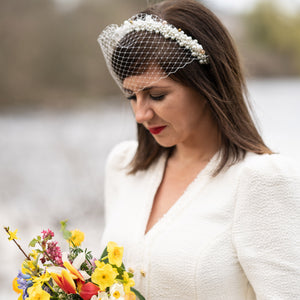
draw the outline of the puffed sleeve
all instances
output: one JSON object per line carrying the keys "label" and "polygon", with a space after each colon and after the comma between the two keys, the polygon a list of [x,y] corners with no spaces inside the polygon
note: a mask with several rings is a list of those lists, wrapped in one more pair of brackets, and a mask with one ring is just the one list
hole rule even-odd
{"label": "puffed sleeve", "polygon": [[104,202],[105,220],[107,221],[112,210],[115,207],[122,184],[124,181],[124,176],[126,176],[129,170],[128,167],[136,151],[137,145],[137,141],[124,141],[114,147],[110,153],[107,160],[106,165],[105,171],[104,190]]}
{"label": "puffed sleeve", "polygon": [[288,160],[283,159],[280,155],[263,155],[249,160],[241,173],[236,198],[236,204],[233,228],[233,242],[241,265],[256,294],[258,300],[290,300],[300,299],[300,179],[298,170],[294,169]]}

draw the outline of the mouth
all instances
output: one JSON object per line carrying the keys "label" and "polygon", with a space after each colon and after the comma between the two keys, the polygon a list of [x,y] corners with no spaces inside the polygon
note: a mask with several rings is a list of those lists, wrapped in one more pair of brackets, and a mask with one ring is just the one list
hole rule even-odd
{"label": "mouth", "polygon": [[156,127],[152,127],[148,129],[150,132],[150,133],[155,135],[158,134],[163,131],[166,127],[167,126],[160,126]]}

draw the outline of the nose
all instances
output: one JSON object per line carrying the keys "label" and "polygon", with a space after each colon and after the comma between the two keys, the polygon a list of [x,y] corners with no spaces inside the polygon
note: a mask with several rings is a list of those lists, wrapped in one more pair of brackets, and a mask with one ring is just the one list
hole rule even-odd
{"label": "nose", "polygon": [[149,101],[140,96],[137,96],[136,101],[133,101],[132,104],[133,111],[135,115],[136,122],[141,124],[148,121],[152,119],[154,115],[154,112]]}

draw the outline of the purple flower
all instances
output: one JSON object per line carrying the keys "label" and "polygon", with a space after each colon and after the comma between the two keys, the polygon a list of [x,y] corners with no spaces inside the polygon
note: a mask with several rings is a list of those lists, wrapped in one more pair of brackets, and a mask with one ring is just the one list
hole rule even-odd
{"label": "purple flower", "polygon": [[27,289],[33,285],[32,281],[28,279],[31,279],[31,276],[27,274],[25,274],[20,271],[19,270],[17,277],[17,279],[18,287],[23,290],[23,300],[24,300],[29,296],[27,292]]}

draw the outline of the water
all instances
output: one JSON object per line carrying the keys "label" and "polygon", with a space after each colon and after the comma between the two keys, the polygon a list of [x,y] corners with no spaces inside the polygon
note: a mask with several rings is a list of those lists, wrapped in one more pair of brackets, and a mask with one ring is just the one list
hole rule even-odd
{"label": "water", "polygon": [[[103,103],[88,109],[58,112],[40,111],[0,115],[0,192],[1,210],[0,215],[1,227],[9,225],[12,229],[19,228],[20,243],[26,250],[29,241],[43,229],[52,228],[60,237],[59,220],[69,219],[70,229],[80,228],[86,235],[85,246],[97,254],[101,251],[98,246],[103,226],[103,177],[106,157],[113,146],[120,141],[135,138],[135,123],[125,100],[123,105],[111,106]],[[261,80],[249,82],[250,93],[262,133],[268,145],[274,150],[291,157],[300,167],[299,138],[300,120],[298,116],[300,111],[300,78],[291,80]],[[23,259],[22,255],[12,242],[8,242],[4,229],[0,233],[0,299],[12,300],[17,299],[16,295],[11,289],[11,283]]]}

